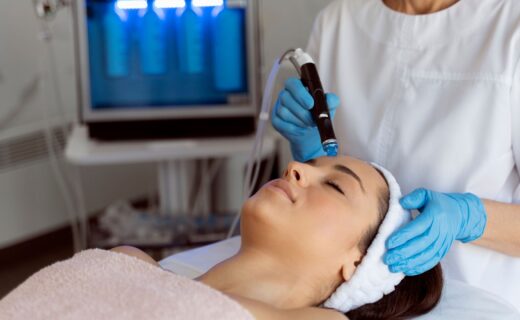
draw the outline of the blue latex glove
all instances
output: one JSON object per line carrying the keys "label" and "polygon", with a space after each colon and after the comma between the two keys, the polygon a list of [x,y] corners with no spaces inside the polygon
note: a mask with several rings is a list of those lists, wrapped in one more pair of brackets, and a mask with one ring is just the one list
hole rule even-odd
{"label": "blue latex glove", "polygon": [[446,254],[455,240],[459,240],[464,243],[476,240],[484,233],[487,217],[483,203],[478,197],[470,193],[462,194],[443,194],[424,189],[418,189],[399,200],[402,207],[409,210],[419,210],[420,212],[416,219],[404,226],[389,237],[386,243],[388,251],[383,259],[392,272],[403,272],[409,276],[417,275],[425,272],[436,266]]}
{"label": "blue latex glove", "polygon": [[[285,82],[285,87],[280,93],[272,114],[271,120],[273,127],[289,141],[293,157],[296,161],[303,162],[322,156],[326,156],[322,146],[319,133],[310,111],[314,105],[314,100],[308,91],[299,79],[295,78],[290,78]],[[339,105],[339,98],[333,94],[326,94],[327,101],[332,120]]]}

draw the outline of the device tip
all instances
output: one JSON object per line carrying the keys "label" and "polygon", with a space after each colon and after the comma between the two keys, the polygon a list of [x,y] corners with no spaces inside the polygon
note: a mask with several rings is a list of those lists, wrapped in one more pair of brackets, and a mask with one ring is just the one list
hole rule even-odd
{"label": "device tip", "polygon": [[338,144],[336,143],[330,143],[323,146],[324,150],[329,157],[334,157],[338,155]]}

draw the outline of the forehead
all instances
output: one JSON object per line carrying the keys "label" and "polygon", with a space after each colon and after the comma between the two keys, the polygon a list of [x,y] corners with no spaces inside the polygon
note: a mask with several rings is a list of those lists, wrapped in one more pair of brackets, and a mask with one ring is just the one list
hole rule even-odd
{"label": "forehead", "polygon": [[314,161],[314,165],[318,167],[332,167],[336,165],[343,165],[351,170],[360,177],[361,180],[368,193],[371,194],[375,193],[378,194],[381,189],[386,190],[387,186],[385,179],[381,175],[373,166],[365,162],[355,158],[347,156],[339,156],[337,157],[324,157],[318,158]]}

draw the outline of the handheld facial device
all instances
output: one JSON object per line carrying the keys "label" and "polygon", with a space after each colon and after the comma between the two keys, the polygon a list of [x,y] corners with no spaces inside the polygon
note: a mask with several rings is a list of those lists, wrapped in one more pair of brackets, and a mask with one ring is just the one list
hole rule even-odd
{"label": "handheld facial device", "polygon": [[311,110],[312,117],[317,125],[323,148],[328,156],[337,156],[338,152],[338,143],[333,128],[332,121],[322,84],[315,64],[311,56],[306,53],[301,49],[297,49],[289,54],[289,59],[298,71],[302,82],[309,91],[314,100],[314,106]]}

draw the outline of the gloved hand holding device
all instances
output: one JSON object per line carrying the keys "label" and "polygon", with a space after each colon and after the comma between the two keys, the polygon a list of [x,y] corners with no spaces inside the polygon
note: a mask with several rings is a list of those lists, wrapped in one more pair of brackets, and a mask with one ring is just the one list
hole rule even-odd
{"label": "gloved hand holding device", "polygon": [[[303,162],[322,156],[326,156],[321,142],[319,133],[310,111],[314,105],[314,100],[308,91],[299,79],[295,78],[290,78],[285,82],[285,87],[280,93],[276,104],[272,112],[272,126],[289,141],[293,157],[296,161]],[[330,93],[325,95],[332,120],[334,117],[335,113],[340,101],[336,95]]]}
{"label": "gloved hand holding device", "polygon": [[476,240],[483,235],[487,220],[487,215],[481,199],[471,193],[459,194],[450,193],[446,194],[423,189],[417,189],[400,200],[401,205],[407,210],[419,210],[420,212],[416,219],[395,232],[387,241],[387,247],[388,251],[383,259],[392,272],[403,272],[409,276],[418,275],[434,267],[447,253],[455,240],[459,240],[464,243]]}

